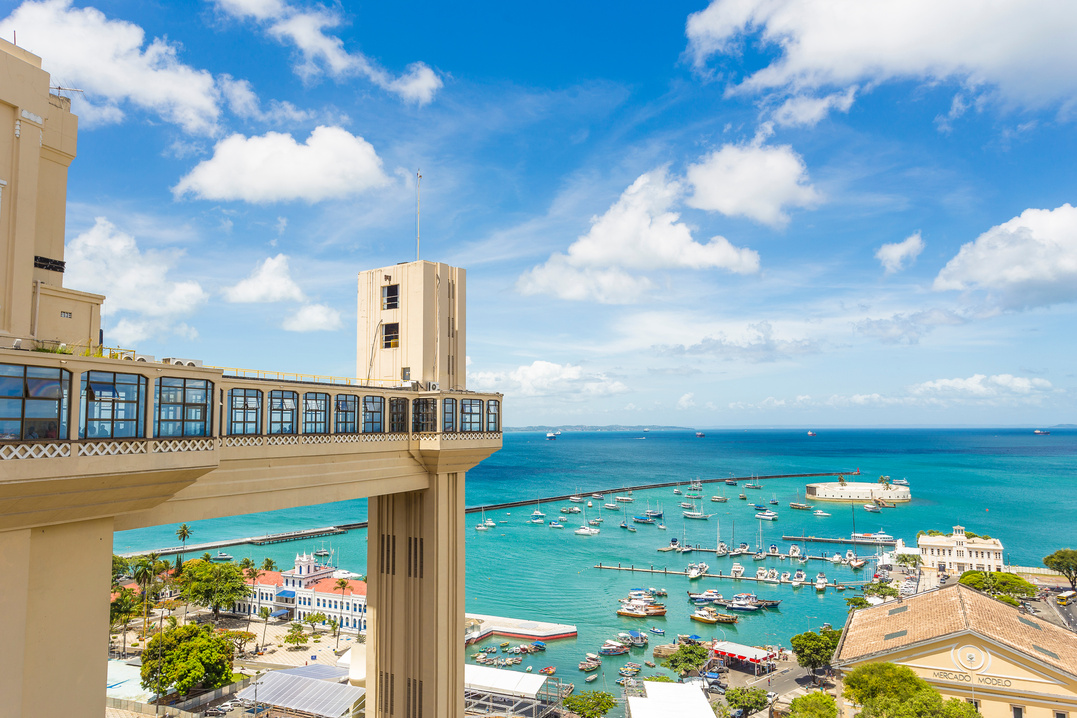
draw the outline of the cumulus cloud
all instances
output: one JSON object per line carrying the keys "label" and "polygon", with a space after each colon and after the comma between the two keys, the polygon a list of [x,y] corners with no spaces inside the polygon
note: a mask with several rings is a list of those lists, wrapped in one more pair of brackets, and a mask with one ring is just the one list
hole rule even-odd
{"label": "cumulus cloud", "polygon": [[202,199],[225,200],[241,200],[254,203],[300,200],[310,203],[349,196],[383,185],[389,181],[383,170],[381,160],[371,144],[339,127],[318,126],[302,145],[289,134],[270,132],[262,136],[246,137],[237,133],[217,143],[212,157],[201,162],[172,189],[177,197],[189,194]]}
{"label": "cumulus cloud", "polygon": [[797,95],[906,79],[928,83],[955,82],[975,92],[988,93],[1009,105],[1031,108],[1072,106],[1077,88],[1077,46],[1071,40],[1077,32],[1077,4],[1061,2],[1025,3],[1014,0],[986,3],[975,0],[955,0],[941,3],[930,0],[884,0],[876,3],[856,0],[713,0],[707,8],[689,16],[687,23],[688,51],[699,69],[714,55],[739,55],[749,42],[774,59],[729,90],[733,92],[776,92]]}
{"label": "cumulus cloud", "polygon": [[923,251],[925,244],[919,231],[900,242],[884,244],[876,251],[875,256],[883,266],[887,275],[900,271],[913,263],[918,255]]}
{"label": "cumulus cloud", "polygon": [[283,301],[304,301],[305,295],[291,277],[288,262],[288,256],[279,253],[276,257],[268,257],[247,277],[235,285],[224,290],[224,295],[227,301],[235,303],[267,303]]}
{"label": "cumulus cloud", "polygon": [[915,385],[910,390],[913,395],[961,399],[987,399],[1023,397],[1027,398],[1039,396],[1051,391],[1053,385],[1047,379],[1020,377],[1008,374],[1003,374],[988,376],[984,374],[975,374],[966,378],[941,379],[928,381]]}
{"label": "cumulus cloud", "polygon": [[819,97],[808,95],[800,95],[786,99],[772,114],[774,121],[781,126],[814,126],[834,109],[847,114],[853,104],[858,87],[853,86],[843,91]]}
{"label": "cumulus cloud", "polygon": [[694,240],[690,229],[672,209],[683,195],[683,184],[670,178],[666,169],[662,168],[641,175],[602,216],[592,218],[590,231],[569,246],[566,253],[555,253],[544,263],[524,273],[517,282],[517,288],[524,294],[548,293],[566,299],[582,300],[591,299],[605,303],[628,303],[636,301],[652,286],[651,279],[624,271],[678,268],[704,269],[717,268],[743,274],[758,271],[759,257],[755,251],[734,246],[724,237],[714,236],[705,245]]}
{"label": "cumulus cloud", "polygon": [[686,410],[695,406],[694,393],[689,392],[682,395],[677,402],[677,410]]}
{"label": "cumulus cloud", "polygon": [[509,396],[539,397],[552,396],[579,400],[626,392],[627,388],[622,382],[609,378],[603,373],[585,371],[581,366],[537,360],[532,363],[506,372],[468,372],[468,384],[477,390],[499,392]]}
{"label": "cumulus cloud", "polygon": [[728,216],[742,216],[773,227],[781,227],[788,223],[787,207],[810,208],[819,203],[822,197],[809,182],[807,169],[801,157],[788,145],[772,146],[763,145],[758,136],[753,142],[746,144],[726,144],[689,167],[686,174],[688,183],[693,187],[693,194],[686,200],[689,206],[722,213]]}
{"label": "cumulus cloud", "polygon": [[279,0],[217,0],[217,7],[227,14],[239,19],[249,19],[260,25],[268,35],[283,43],[292,45],[300,53],[301,61],[294,69],[300,76],[309,79],[324,73],[336,78],[358,75],[365,77],[379,87],[395,94],[407,101],[422,105],[430,102],[444,83],[432,69],[422,62],[415,62],[409,65],[403,75],[395,76],[361,53],[347,51],[342,40],[328,31],[343,24],[343,19],[337,11],[324,7],[300,9]]}
{"label": "cumulus cloud", "polygon": [[958,253],[938,274],[933,285],[935,290],[985,290],[1004,306],[1011,308],[1038,306],[1077,300],[1077,208],[1065,204],[1055,209],[1027,209],[1020,215],[983,233],[974,241],[963,245]]}
{"label": "cumulus cloud", "polygon": [[191,313],[207,300],[208,295],[196,281],[174,281],[169,275],[181,252],[168,253],[140,250],[134,237],[121,231],[104,217],[97,217],[93,226],[70,241],[66,248],[66,280],[69,285],[87,291],[104,294],[107,298],[102,307],[104,317],[116,320],[109,333],[122,344],[133,343],[162,332],[178,330],[190,337],[191,329],[177,320]]}
{"label": "cumulus cloud", "polygon": [[952,311],[937,309],[908,313],[899,313],[883,319],[865,319],[854,323],[854,329],[859,333],[876,338],[886,344],[918,344],[920,339],[939,326],[956,326],[966,323],[966,318]]}
{"label": "cumulus cloud", "polygon": [[704,355],[726,360],[741,360],[755,362],[768,362],[818,352],[820,348],[810,339],[790,339],[777,336],[770,322],[763,321],[747,325],[742,332],[731,335],[721,332],[714,336],[707,336],[697,343],[689,345],[667,345],[655,347],[663,353],[670,355]]}
{"label": "cumulus cloud", "polygon": [[125,107],[134,107],[151,112],[189,132],[213,132],[220,114],[218,93],[211,73],[182,63],[179,46],[162,38],[155,38],[147,43],[143,28],[127,21],[110,19],[94,7],[71,8],[71,0],[45,0],[40,2],[24,2],[0,23],[0,35],[7,38],[17,31],[20,46],[42,57],[43,67],[53,79],[84,90],[74,101],[77,114],[88,125],[120,122],[125,116]]}
{"label": "cumulus cloud", "polygon": [[295,124],[309,121],[314,115],[309,111],[301,110],[290,102],[273,100],[267,108],[263,108],[260,100],[249,81],[241,79],[236,79],[229,75],[222,75],[218,80],[218,86],[231,111],[239,118],[277,125],[284,124]]}
{"label": "cumulus cloud", "polygon": [[295,313],[285,318],[282,324],[282,328],[288,331],[298,332],[329,331],[340,329],[342,325],[340,313],[327,305],[321,304],[309,304],[299,308]]}

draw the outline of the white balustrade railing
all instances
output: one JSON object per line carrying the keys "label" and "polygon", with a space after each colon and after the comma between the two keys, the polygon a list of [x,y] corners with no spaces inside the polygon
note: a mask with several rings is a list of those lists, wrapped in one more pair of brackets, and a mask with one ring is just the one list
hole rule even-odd
{"label": "white balustrade railing", "polygon": [[117,440],[115,441],[100,441],[82,442],[78,444],[78,456],[110,456],[147,454],[147,442],[143,440]]}
{"label": "white balustrade railing", "polygon": [[159,439],[154,442],[153,449],[153,453],[171,453],[197,451],[211,451],[216,448],[216,442],[210,438],[189,438],[187,439]]}
{"label": "white balustrade railing", "polygon": [[32,459],[45,458],[63,458],[71,455],[71,444],[67,442],[38,442],[34,443],[8,443],[0,444],[0,460]]}

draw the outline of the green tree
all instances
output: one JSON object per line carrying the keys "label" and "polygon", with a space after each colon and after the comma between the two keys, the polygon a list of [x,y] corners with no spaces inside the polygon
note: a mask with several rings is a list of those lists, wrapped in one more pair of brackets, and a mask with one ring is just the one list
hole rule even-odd
{"label": "green tree", "polygon": [[333,635],[338,637],[337,646],[339,646],[339,631],[340,625],[336,618],[328,618],[326,622],[330,630]]}
{"label": "green tree", "polygon": [[845,602],[849,608],[849,612],[862,608],[868,608],[871,604],[863,596],[855,596],[850,598],[846,598]]}
{"label": "green tree", "polygon": [[185,552],[185,545],[187,540],[191,537],[192,533],[189,527],[185,522],[175,532],[177,537],[181,542],[181,552],[177,559],[177,574],[182,572],[182,559]]}
{"label": "green tree", "polygon": [[584,718],[603,718],[617,703],[611,694],[601,691],[583,691],[565,699],[563,704],[566,709]]}
{"label": "green tree", "polygon": [[199,558],[203,561],[208,563],[212,562],[213,558],[212,554],[208,553],[210,552],[206,552]]}
{"label": "green tree", "polygon": [[882,474],[879,478],[878,483],[882,485],[887,489],[889,489],[891,484],[890,477]]}
{"label": "green tree", "polygon": [[129,623],[138,613],[139,599],[131,588],[123,588],[110,604],[110,621],[112,625],[120,625],[123,635],[123,645],[122,649],[124,656],[126,653],[126,636]]}
{"label": "green tree", "polygon": [[670,676],[662,675],[654,675],[646,678],[643,680],[650,682],[673,683],[677,683],[678,681]]}
{"label": "green tree", "polygon": [[788,718],[837,718],[838,712],[835,698],[819,690],[794,699],[791,703]]}
{"label": "green tree", "polygon": [[245,582],[242,570],[234,564],[217,564],[205,562],[192,562],[185,573],[184,594],[186,599],[198,605],[210,608],[213,612],[215,621],[219,619],[220,609],[229,607],[250,594],[250,589]]}
{"label": "green tree", "polygon": [[709,657],[709,652],[704,646],[693,644],[682,644],[675,653],[662,661],[661,665],[677,673],[684,673],[691,670],[697,670],[705,664]]}
{"label": "green tree", "polygon": [[910,568],[915,568],[923,564],[922,556],[918,554],[901,553],[897,556],[896,561],[898,565],[904,566]]}
{"label": "green tree", "polygon": [[112,585],[114,588],[118,587],[118,581],[120,577],[126,575],[130,568],[128,560],[119,555],[113,554],[112,559]]}
{"label": "green tree", "polygon": [[158,633],[151,639],[142,655],[141,682],[145,689],[161,693],[172,688],[185,697],[196,684],[210,690],[230,683],[232,675],[233,644],[222,635],[214,635],[208,626],[188,625]]}
{"label": "green tree", "polygon": [[242,653],[247,643],[256,638],[255,633],[248,631],[239,631],[234,630],[230,631],[224,631],[220,633],[232,643],[236,653]]}
{"label": "green tree", "polygon": [[301,623],[292,623],[287,634],[284,636],[284,642],[298,647],[307,645],[306,638],[306,634]]}
{"label": "green tree", "polygon": [[[251,561],[249,566],[242,567],[246,578],[250,583],[251,588],[250,591],[252,596],[258,593],[257,583],[260,577],[264,575],[264,571],[259,568]],[[248,609],[248,614],[247,629],[249,632],[250,627],[250,623],[254,613],[252,609]],[[250,559],[245,560],[250,561]]]}
{"label": "green tree", "polygon": [[304,622],[310,626],[312,638],[316,633],[316,629],[317,625],[326,621],[327,617],[324,613],[320,612],[310,613],[304,618]]}
{"label": "green tree", "polygon": [[262,565],[262,571],[277,571],[278,567],[274,560],[270,558],[265,558]]}
{"label": "green tree", "polygon": [[1003,572],[966,571],[959,577],[959,582],[975,589],[994,595],[1000,595],[1015,598],[1028,598],[1036,595],[1037,591],[1035,586],[1016,574]]}
{"label": "green tree", "polygon": [[866,706],[880,696],[887,696],[899,701],[907,700],[925,688],[929,688],[928,684],[920,678],[909,667],[883,662],[862,665],[845,675],[843,695],[856,703]]}
{"label": "green tree", "polygon": [[249,557],[244,557],[238,562],[238,566],[245,571],[254,566],[255,566],[254,561]]}
{"label": "green tree", "polygon": [[1042,559],[1044,565],[1051,570],[1059,572],[1069,581],[1072,590],[1077,590],[1077,550],[1071,549],[1061,549]]}
{"label": "green tree", "polygon": [[725,694],[726,703],[733,709],[741,708],[748,714],[754,713],[762,710],[768,706],[767,693],[764,689],[755,687],[750,688],[734,687],[728,689]]}
{"label": "green tree", "polygon": [[[350,583],[348,579],[344,578],[339,578],[334,587],[341,592],[340,613],[339,623],[343,625],[344,597],[344,592],[350,588]],[[339,648],[339,632],[337,632],[335,650]]]}
{"label": "green tree", "polygon": [[879,582],[877,583],[869,583],[863,586],[863,594],[866,596],[873,596],[883,598],[897,598],[899,594],[895,588],[888,583]]}
{"label": "green tree", "polygon": [[877,697],[864,706],[858,718],[976,718],[980,715],[972,705],[954,698],[945,701],[935,689],[926,687],[903,699],[899,699],[885,695]]}
{"label": "green tree", "polygon": [[831,641],[829,637],[820,635],[812,631],[808,631],[794,636],[790,638],[790,645],[795,653],[798,664],[808,670],[809,674],[814,675],[817,669],[829,664],[834,652],[836,644]]}
{"label": "green tree", "polygon": [[149,607],[153,603],[151,594],[158,579],[159,567],[159,553],[152,552],[135,560],[133,575],[134,579],[141,590],[141,600],[143,607],[143,616],[142,637],[145,638],[148,620]]}
{"label": "green tree", "polygon": [[260,617],[264,621],[262,645],[265,645],[268,622],[272,612],[269,607],[261,607],[258,612]]}

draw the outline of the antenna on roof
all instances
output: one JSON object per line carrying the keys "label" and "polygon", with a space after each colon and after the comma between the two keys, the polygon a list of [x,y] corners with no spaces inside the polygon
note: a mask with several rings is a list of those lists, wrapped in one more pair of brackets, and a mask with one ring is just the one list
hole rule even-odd
{"label": "antenna on roof", "polygon": [[50,90],[62,91],[73,92],[84,93],[84,90],[80,89],[60,86],[50,86]]}
{"label": "antenna on roof", "polygon": [[420,257],[420,230],[421,208],[421,182],[422,176],[420,170],[417,170],[417,248],[416,261],[419,261]]}

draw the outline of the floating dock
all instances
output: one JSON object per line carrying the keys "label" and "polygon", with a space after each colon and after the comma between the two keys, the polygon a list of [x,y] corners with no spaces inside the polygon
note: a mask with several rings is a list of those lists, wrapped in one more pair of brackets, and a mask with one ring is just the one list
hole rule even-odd
{"label": "floating dock", "polygon": [[577,629],[575,625],[467,613],[465,617],[468,626],[465,637],[465,645],[470,645],[492,636],[522,639],[530,641],[546,641],[577,637]]}
{"label": "floating dock", "polygon": [[[270,534],[260,536],[223,540],[214,542],[194,543],[184,546],[178,546],[156,549],[155,552],[163,556],[183,553],[186,556],[236,545],[248,544],[261,545],[344,534],[346,530],[341,527],[334,526]],[[126,559],[143,555],[149,552],[127,552],[119,555]]]}

